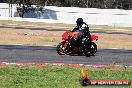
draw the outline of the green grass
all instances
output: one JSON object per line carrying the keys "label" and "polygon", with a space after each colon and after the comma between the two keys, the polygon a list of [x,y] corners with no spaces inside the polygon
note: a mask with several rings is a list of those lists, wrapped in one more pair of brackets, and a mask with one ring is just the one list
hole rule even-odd
{"label": "green grass", "polygon": [[[81,68],[70,67],[66,67],[48,66],[8,66],[4,67],[0,67],[0,88],[83,88],[79,83],[79,81],[78,81],[81,76]],[[92,79],[127,79],[132,80],[132,69],[130,68],[117,70],[108,68],[97,69],[91,68],[86,68],[84,69],[88,71],[91,80]],[[132,86],[108,86],[89,86],[85,88],[132,88]]]}

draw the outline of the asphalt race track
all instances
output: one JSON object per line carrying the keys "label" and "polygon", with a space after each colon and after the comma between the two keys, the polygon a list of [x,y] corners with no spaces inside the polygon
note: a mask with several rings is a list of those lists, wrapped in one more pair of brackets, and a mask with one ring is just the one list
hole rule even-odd
{"label": "asphalt race track", "polygon": [[56,47],[46,46],[28,46],[12,45],[0,45],[0,61],[13,62],[41,62],[54,63],[58,62],[67,63],[72,64],[70,63],[76,64],[74,63],[83,64],[88,64],[86,65],[93,64],[110,64],[127,65],[129,66],[132,65],[132,50],[115,49],[98,49],[98,51],[95,55],[95,56],[88,57],[82,56],[71,56],[65,55],[61,56],[56,53]]}

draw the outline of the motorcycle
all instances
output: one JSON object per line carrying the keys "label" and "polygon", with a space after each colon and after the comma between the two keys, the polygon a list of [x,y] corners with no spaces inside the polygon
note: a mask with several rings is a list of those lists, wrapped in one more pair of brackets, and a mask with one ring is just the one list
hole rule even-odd
{"label": "motorcycle", "polygon": [[62,40],[63,40],[62,42],[58,44],[57,49],[57,53],[60,55],[75,55],[73,54],[81,55],[90,56],[94,56],[94,55],[97,51],[97,45],[93,42],[96,41],[98,40],[98,36],[90,34],[91,40],[90,38],[86,38],[88,39],[84,42],[86,43],[83,43],[81,42],[82,38],[80,37],[78,32],[76,32],[66,31],[66,32],[62,34]]}

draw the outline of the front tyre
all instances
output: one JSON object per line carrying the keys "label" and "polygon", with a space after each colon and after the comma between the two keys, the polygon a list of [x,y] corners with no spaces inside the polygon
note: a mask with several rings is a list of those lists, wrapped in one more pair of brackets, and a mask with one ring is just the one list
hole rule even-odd
{"label": "front tyre", "polygon": [[63,43],[62,42],[58,44],[60,45],[57,46],[57,53],[60,55],[65,55],[65,53],[63,47]]}
{"label": "front tyre", "polygon": [[93,42],[91,42],[86,46],[85,51],[85,55],[88,56],[94,56],[94,55],[97,51],[97,45]]}

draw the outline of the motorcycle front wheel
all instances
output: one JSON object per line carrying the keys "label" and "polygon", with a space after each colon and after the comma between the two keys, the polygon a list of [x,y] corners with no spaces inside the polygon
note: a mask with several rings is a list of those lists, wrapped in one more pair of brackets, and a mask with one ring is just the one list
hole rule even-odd
{"label": "motorcycle front wheel", "polygon": [[62,42],[58,44],[57,49],[57,53],[60,55],[65,55],[65,53],[63,47],[63,43]]}

